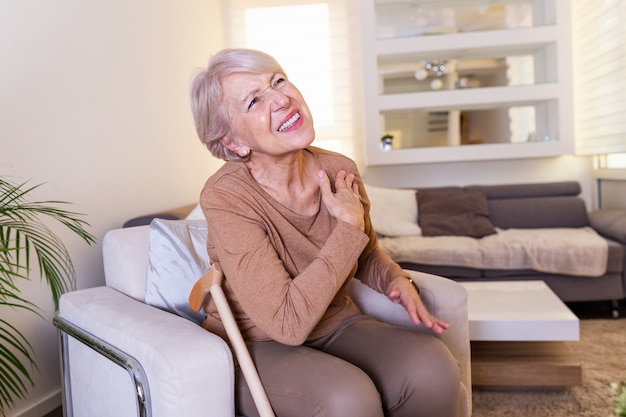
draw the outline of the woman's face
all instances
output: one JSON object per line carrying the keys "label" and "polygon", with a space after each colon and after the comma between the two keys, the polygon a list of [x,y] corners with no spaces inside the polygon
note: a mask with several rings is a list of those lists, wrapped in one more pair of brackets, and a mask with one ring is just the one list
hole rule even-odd
{"label": "woman's face", "polygon": [[263,73],[259,74],[243,73],[234,73],[224,78],[222,83],[225,103],[234,133],[234,137],[225,137],[222,141],[226,146],[240,155],[245,154],[247,150],[251,150],[253,155],[279,156],[305,148],[313,142],[315,134],[312,117],[305,101],[298,89],[281,73]]}

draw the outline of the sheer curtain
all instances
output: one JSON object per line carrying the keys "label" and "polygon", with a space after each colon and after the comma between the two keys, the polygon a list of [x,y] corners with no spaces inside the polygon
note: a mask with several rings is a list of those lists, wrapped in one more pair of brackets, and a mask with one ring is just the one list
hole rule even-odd
{"label": "sheer curtain", "polygon": [[356,160],[359,165],[364,161],[363,131],[358,122],[363,113],[360,68],[360,48],[358,2],[347,0],[314,1],[310,0],[226,0],[227,46],[260,49],[274,56],[284,68],[289,78],[302,92],[313,114],[316,130],[315,146],[337,151]]}
{"label": "sheer curtain", "polygon": [[626,74],[626,0],[574,0],[572,6],[575,113],[576,152],[581,155],[604,154],[626,152]]}

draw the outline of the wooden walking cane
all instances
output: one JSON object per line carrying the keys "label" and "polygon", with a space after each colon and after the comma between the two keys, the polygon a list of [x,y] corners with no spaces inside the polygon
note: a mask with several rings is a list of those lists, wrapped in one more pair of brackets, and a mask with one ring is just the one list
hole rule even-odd
{"label": "wooden walking cane", "polygon": [[223,278],[223,273],[220,268],[218,263],[214,263],[207,273],[197,281],[192,290],[189,297],[189,301],[191,308],[195,311],[200,311],[204,304],[206,297],[210,294],[213,298],[227,333],[242,371],[247,382],[256,407],[259,412],[260,417],[275,417],[255,366],[235,320],[221,285]]}

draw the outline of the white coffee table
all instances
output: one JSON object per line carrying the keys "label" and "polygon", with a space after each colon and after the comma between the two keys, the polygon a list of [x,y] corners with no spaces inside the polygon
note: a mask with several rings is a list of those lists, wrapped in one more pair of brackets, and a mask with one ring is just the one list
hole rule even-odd
{"label": "white coffee table", "polygon": [[515,387],[562,386],[579,385],[582,381],[580,363],[573,351],[580,336],[578,319],[543,281],[493,281],[491,282],[464,282],[460,284],[468,291],[468,308],[470,339],[472,344],[472,380],[474,386],[511,386]]}

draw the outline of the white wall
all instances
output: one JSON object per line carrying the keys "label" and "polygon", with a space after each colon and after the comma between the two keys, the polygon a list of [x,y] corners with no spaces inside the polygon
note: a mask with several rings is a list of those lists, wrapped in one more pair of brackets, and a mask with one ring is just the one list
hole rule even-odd
{"label": "white wall", "polygon": [[[223,47],[222,2],[217,0],[186,0],[182,1],[152,0],[0,0],[0,174],[18,181],[30,180],[34,183],[47,183],[35,193],[38,199],[66,200],[75,204],[69,208],[86,214],[93,234],[100,240],[107,230],[120,226],[126,219],[144,213],[191,203],[197,198],[204,180],[220,165],[199,142],[195,134],[188,98],[189,85],[195,68],[205,65],[210,55]],[[44,308],[45,321],[26,313],[0,310],[3,318],[13,320],[35,347],[41,373],[35,372],[37,389],[8,416],[41,416],[60,403],[60,383],[55,330],[51,323],[53,309],[45,286],[36,281],[23,287],[23,295]],[[102,285],[103,277],[100,244],[90,247],[61,230],[76,267],[79,288]]]}
{"label": "white wall", "polygon": [[599,192],[599,203],[603,209],[626,209],[626,179],[600,179]]}

